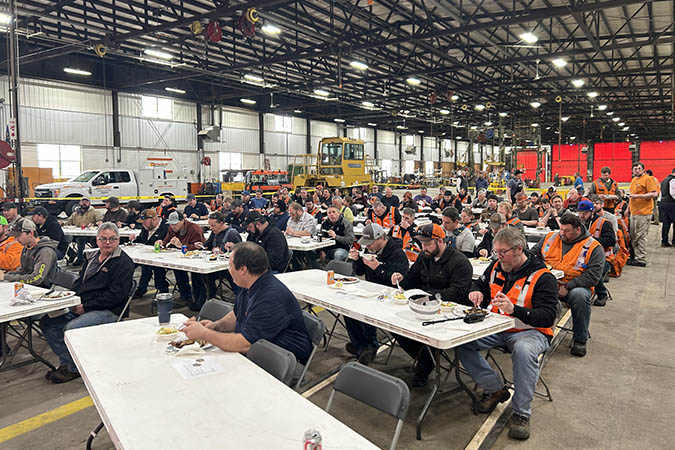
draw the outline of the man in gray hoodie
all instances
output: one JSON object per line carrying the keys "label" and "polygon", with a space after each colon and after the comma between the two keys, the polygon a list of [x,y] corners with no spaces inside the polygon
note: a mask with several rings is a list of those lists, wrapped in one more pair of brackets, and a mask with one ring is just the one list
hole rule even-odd
{"label": "man in gray hoodie", "polygon": [[41,237],[37,237],[36,230],[36,225],[30,220],[26,218],[22,218],[10,229],[10,234],[15,236],[16,240],[24,246],[21,255],[21,265],[17,270],[5,273],[0,270],[0,280],[11,282],[19,282],[47,288],[51,287],[57,268],[57,260],[56,249],[59,243],[45,236]]}

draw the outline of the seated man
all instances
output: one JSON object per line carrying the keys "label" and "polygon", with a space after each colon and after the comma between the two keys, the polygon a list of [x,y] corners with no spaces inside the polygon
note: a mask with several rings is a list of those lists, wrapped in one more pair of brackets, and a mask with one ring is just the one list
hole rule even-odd
{"label": "seated man", "polygon": [[493,250],[493,240],[498,231],[506,227],[506,220],[503,215],[495,212],[488,225],[488,232],[484,234],[481,242],[475,249],[474,255],[478,257],[490,257]]}
{"label": "seated man", "polygon": [[250,211],[247,216],[244,225],[248,234],[247,241],[257,243],[264,249],[267,254],[268,262],[270,270],[274,273],[281,273],[285,271],[290,259],[290,254],[287,241],[283,233],[277,228],[269,223],[268,219],[257,211]]}
{"label": "seated man", "polygon": [[583,200],[588,200],[587,198],[582,196],[577,189],[574,188],[569,190],[566,198],[563,204],[563,208],[564,208],[572,212],[576,212],[579,202]]}
{"label": "seated man", "polygon": [[60,367],[56,370],[47,371],[46,378],[54,383],[63,383],[79,377],[80,375],[64,341],[64,334],[67,330],[114,322],[118,319],[127,301],[133,278],[134,264],[130,257],[119,247],[119,234],[117,226],[111,223],[104,223],[98,229],[96,241],[99,249],[88,254],[73,288],[76,294],[81,300],[81,304],[71,308],[68,313],[52,318],[45,316],[40,320],[40,326],[49,345],[60,360]]}
{"label": "seated man", "polygon": [[556,314],[558,288],[555,278],[540,259],[526,253],[527,245],[524,235],[513,228],[504,228],[495,235],[493,246],[499,260],[491,263],[480,278],[472,283],[469,298],[474,305],[484,307],[492,306],[492,312],[513,317],[516,323],[514,328],[462,345],[458,350],[460,361],[471,377],[483,390],[483,394],[477,406],[480,413],[490,413],[500,403],[509,399],[510,393],[498,374],[487,362],[479,351],[495,347],[506,347],[510,351],[513,367],[513,379],[515,390],[512,403],[513,414],[511,418],[509,437],[526,440],[529,436],[529,421],[531,413],[531,403],[539,374],[538,355],[548,350],[553,331]]}
{"label": "seated man", "polygon": [[[468,193],[466,188],[462,187],[461,186],[458,190],[457,194],[457,198],[459,201],[459,205],[461,205],[471,204],[472,200],[469,194]],[[456,208],[459,210],[462,207],[460,206],[460,208]]]}
{"label": "seated man", "polygon": [[539,219],[539,215],[535,208],[529,205],[528,200],[527,194],[523,192],[516,193],[516,206],[515,214],[516,216],[524,226],[536,227]]}
{"label": "seated man", "polygon": [[[316,220],[312,215],[305,211],[299,203],[293,202],[289,205],[289,214],[290,216],[285,233],[287,236],[300,237],[304,237],[311,236],[314,232],[317,224]],[[299,270],[305,265],[310,264],[306,256],[311,252],[294,252],[291,261],[291,270]]]}
{"label": "seated man", "polygon": [[255,209],[255,203],[252,201],[250,193],[248,190],[244,190],[241,194],[241,198],[242,204],[247,210],[251,210]]}
{"label": "seated man", "polygon": [[120,224],[126,220],[128,214],[126,210],[120,207],[120,203],[117,197],[112,196],[105,200],[106,211],[101,219],[97,222],[99,226],[104,222],[109,222],[117,224]]}
{"label": "seated man", "polygon": [[[199,225],[186,219],[184,215],[177,211],[173,211],[169,216],[167,221],[169,228],[166,235],[162,241],[162,247],[172,246],[181,249],[184,244],[188,251],[199,249],[197,243],[204,244],[204,238],[202,229]],[[199,309],[193,301],[187,272],[180,270],[173,270],[179,290],[181,300],[186,303],[189,308],[194,311],[199,311]]]}
{"label": "seated man", "polygon": [[544,259],[546,263],[554,269],[562,270],[564,274],[563,280],[559,280],[559,296],[560,300],[567,303],[571,309],[573,321],[573,345],[570,354],[580,357],[585,357],[591,311],[590,299],[592,295],[592,289],[598,284],[604,267],[605,259],[604,251],[601,245],[590,235],[581,222],[580,218],[573,214],[565,214],[559,219],[560,225],[560,230],[551,232],[541,239],[532,250],[532,253]]}
{"label": "seated man", "polygon": [[174,199],[171,195],[167,194],[168,195],[164,195],[160,204],[157,208],[157,212],[160,217],[166,220],[168,219],[170,212],[177,211],[176,204]]}
{"label": "seated man", "polygon": [[[405,275],[398,273],[393,273],[391,281],[393,286],[398,281],[401,288],[405,290],[416,288],[422,289],[433,296],[439,292],[442,301],[469,305],[468,294],[473,274],[473,267],[466,257],[446,243],[444,230],[441,226],[434,224],[428,224],[421,227],[418,231],[417,238],[422,244],[423,252]],[[426,345],[399,335],[394,335],[401,346],[412,358],[418,358],[417,368],[412,381],[412,387],[422,387],[427,384],[429,375],[435,366],[430,349]]]}
{"label": "seated man", "polygon": [[13,271],[19,268],[21,264],[21,256],[23,248],[22,244],[15,240],[14,236],[10,235],[8,231],[9,226],[7,220],[4,216],[0,216],[0,270],[9,271]]}
{"label": "seated man", "polygon": [[186,195],[187,204],[185,207],[183,212],[185,216],[189,219],[194,220],[203,220],[208,218],[209,214],[208,209],[205,204],[197,201],[195,194],[190,193]]}
{"label": "seated man", "polygon": [[539,226],[547,226],[552,230],[556,230],[560,229],[560,218],[566,214],[570,212],[562,206],[564,203],[562,197],[558,195],[554,195],[550,201],[551,206],[546,212],[540,219],[538,223]]}
{"label": "seated man", "polygon": [[[157,241],[162,242],[168,232],[169,226],[167,222],[157,214],[156,209],[146,209],[137,219],[141,226],[141,231],[138,236],[132,239],[134,243],[154,246]],[[154,273],[155,283],[155,287],[159,293],[169,293],[169,285],[166,279],[166,269],[160,267],[145,265],[141,265],[141,275],[137,289],[133,296],[134,299],[141,298],[145,295],[150,280]]]}
{"label": "seated man", "polygon": [[475,243],[475,239],[471,230],[460,222],[461,217],[457,210],[453,207],[448,207],[443,210],[441,219],[446,236],[446,240],[448,244],[468,257],[473,257]]}
{"label": "seated man", "polygon": [[231,204],[231,211],[226,217],[226,222],[232,226],[236,230],[242,234],[245,230],[244,222],[246,219],[248,212],[244,207],[240,199],[234,199]]}
{"label": "seated man", "polygon": [[316,207],[314,202],[311,198],[307,198],[309,199],[305,202],[305,209],[307,213],[314,217],[317,223],[321,223],[323,221],[324,215],[321,211],[320,208]]}
{"label": "seated man", "polygon": [[614,255],[614,247],[616,243],[616,232],[609,220],[598,216],[594,212],[594,204],[589,201],[584,200],[579,202],[577,209],[579,217],[591,236],[598,241],[604,250],[605,260],[601,278],[595,288],[596,298],[593,304],[596,306],[605,306],[608,298],[608,291],[604,284],[604,277],[609,272]]}
{"label": "seated man", "polygon": [[476,197],[473,201],[471,205],[472,208],[486,208],[487,206],[487,201],[486,192],[484,189],[480,189],[477,193]]}
{"label": "seated man", "polygon": [[[209,215],[208,222],[211,233],[209,237],[204,244],[196,243],[197,248],[208,250],[215,254],[223,253],[228,251],[237,243],[242,242],[241,235],[233,228],[226,223],[224,215],[216,212]],[[195,307],[201,308],[207,299],[215,297],[216,291],[216,281],[224,277],[231,281],[228,271],[220,271],[207,274],[192,273],[192,291]]]}
{"label": "seated man", "polygon": [[22,217],[18,213],[18,208],[16,204],[12,202],[5,202],[2,206],[2,215],[7,219],[9,227],[11,227]]}
{"label": "seated man", "polygon": [[221,193],[217,193],[214,199],[215,200],[211,200],[209,208],[211,212],[222,212],[222,211],[224,204],[224,195]]}
{"label": "seated man", "polygon": [[416,232],[416,226],[414,225],[415,211],[410,208],[403,208],[401,216],[401,223],[392,227],[389,232],[389,236],[395,239],[399,239],[402,241],[401,245],[409,261],[414,263],[421,252],[421,246],[415,238]]}
{"label": "seated man", "polygon": [[34,223],[27,218],[23,218],[15,223],[10,232],[23,247],[21,255],[21,265],[17,270],[5,273],[0,270],[0,281],[19,282],[47,288],[51,287],[57,268],[57,258],[56,254],[57,242],[52,240],[48,237],[38,237],[36,233],[36,227]]}
{"label": "seated man", "polygon": [[483,222],[488,222],[492,216],[497,212],[499,202],[498,198],[495,194],[491,193],[487,196],[486,207],[481,214],[480,220]]}
{"label": "seated man", "polygon": [[[443,192],[441,198],[432,204],[432,208],[435,212],[440,213],[447,207],[455,206],[457,199],[452,193],[449,189]],[[417,208],[414,209],[417,210]]]}
{"label": "seated man", "polygon": [[385,191],[384,195],[381,200],[383,204],[387,207],[391,207],[398,208],[400,203],[399,198],[393,194],[393,189],[389,186],[385,187]]}
{"label": "seated man", "polygon": [[138,224],[138,219],[141,214],[143,210],[143,206],[137,200],[133,200],[128,202],[127,206],[128,210],[128,213],[126,218],[123,222],[117,223],[118,227],[128,227],[132,229],[137,228]]}
{"label": "seated man", "polygon": [[477,233],[479,230],[479,220],[474,218],[473,212],[471,207],[465,205],[460,211],[460,221],[461,225],[466,227],[468,229],[473,233]]}
{"label": "seated man", "polygon": [[414,197],[413,199],[420,207],[427,206],[431,206],[432,202],[433,202],[432,198],[428,195],[427,194],[427,189],[426,187],[422,187],[419,194]]}
{"label": "seated man", "polygon": [[[80,199],[78,208],[76,208],[68,219],[64,222],[63,226],[88,227],[93,227],[100,221],[100,214],[91,204],[89,199],[85,197]],[[73,264],[78,265],[82,264],[84,248],[92,239],[85,236],[78,236],[73,239],[77,246],[77,258]]]}
{"label": "seated man", "polygon": [[322,224],[321,231],[324,235],[335,240],[336,244],[333,246],[324,248],[318,251],[322,260],[327,258],[335,260],[346,261],[349,249],[356,240],[354,234],[352,225],[345,217],[341,215],[336,207],[330,206],[327,211],[327,217]]}
{"label": "seated man", "polygon": [[334,196],[332,199],[332,204],[339,212],[342,216],[352,224],[354,220],[354,216],[352,210],[348,206],[344,205],[342,197],[338,196]]}
{"label": "seated man", "polygon": [[274,205],[274,211],[270,218],[270,222],[281,231],[283,232],[286,230],[288,222],[290,217],[287,211],[287,205],[284,200],[279,199]]}
{"label": "seated man", "polygon": [[253,209],[261,211],[267,209],[269,202],[266,198],[263,197],[263,191],[259,189],[257,189],[255,193],[255,197],[251,201],[254,207]]}
{"label": "seated man", "polygon": [[68,241],[63,232],[61,225],[55,217],[49,214],[45,208],[40,206],[35,208],[32,212],[32,219],[36,226],[37,237],[47,236],[53,241],[57,242],[56,254],[58,260],[63,258],[68,248]]}
{"label": "seated man", "polygon": [[373,206],[368,212],[366,216],[367,217],[365,224],[375,223],[384,228],[390,228],[395,225],[400,224],[401,218],[399,211],[393,207],[386,208],[381,201],[376,201]]}
{"label": "seated man", "polygon": [[216,322],[205,320],[198,322],[191,320],[186,322],[182,331],[191,339],[208,341],[224,351],[231,352],[247,353],[252,345],[260,339],[265,339],[293,353],[300,363],[306,364],[312,350],[312,345],[306,329],[298,301],[285,285],[276,278],[269,269],[268,259],[265,250],[253,242],[237,243],[233,248],[229,271],[235,283],[241,288],[236,296],[234,310]]}
{"label": "seated man", "polygon": [[523,231],[524,226],[518,217],[512,214],[512,204],[509,202],[500,202],[498,206],[497,212],[503,215],[507,220],[506,224],[510,227],[516,227],[519,231]]}

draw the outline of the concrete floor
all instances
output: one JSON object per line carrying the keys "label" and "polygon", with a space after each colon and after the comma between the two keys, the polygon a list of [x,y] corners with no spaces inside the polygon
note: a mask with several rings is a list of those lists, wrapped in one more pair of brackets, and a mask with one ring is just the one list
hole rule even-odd
{"label": "concrete floor", "polygon": [[[591,324],[592,337],[587,357],[580,359],[569,355],[569,335],[565,338],[544,369],[544,374],[552,390],[553,403],[538,398],[533,402],[532,437],[525,442],[511,440],[503,431],[492,448],[546,449],[551,448],[615,449],[672,448],[669,425],[675,421],[675,348],[663,344],[671,342],[675,326],[675,316],[669,309],[675,290],[675,272],[670,266],[675,250],[659,248],[660,228],[652,226],[650,231],[649,268],[626,267],[621,279],[612,279],[608,286],[615,299],[603,308],[594,308]],[[44,380],[45,367],[34,365],[0,374],[0,437],[3,428],[87,396],[87,391],[80,379],[58,386]],[[412,391],[412,402],[399,444],[400,449],[444,449],[465,447],[486,417],[472,415],[467,395],[458,394],[433,404],[425,422],[424,441],[415,441],[415,421],[428,392],[428,388]],[[90,407],[0,444],[0,449],[23,449],[46,450],[83,448],[89,432],[99,421],[95,407]],[[394,419],[364,407],[345,397],[338,397],[333,414],[380,447],[388,448],[395,424]],[[335,338],[327,352],[318,352],[308,375],[309,383],[318,381],[348,359],[343,349],[344,340]],[[389,363],[384,365],[384,355],[379,355],[372,366],[407,380],[412,376],[409,357],[397,347]],[[150,314],[148,300],[133,303],[132,312],[135,317]],[[310,400],[324,408],[331,388],[326,388],[311,396]],[[103,430],[93,445],[96,450],[114,448]],[[57,362],[47,347],[44,353],[51,362]],[[502,366],[510,373],[510,364],[506,361]],[[327,324],[332,323],[327,314],[322,313]],[[38,341],[37,348],[46,348],[44,342]]]}

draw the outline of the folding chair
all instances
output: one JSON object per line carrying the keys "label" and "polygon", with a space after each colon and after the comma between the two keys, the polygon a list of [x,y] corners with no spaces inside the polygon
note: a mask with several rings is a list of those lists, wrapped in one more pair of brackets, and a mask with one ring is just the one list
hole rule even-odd
{"label": "folding chair", "polygon": [[223,301],[215,299],[210,299],[205,302],[200,311],[198,315],[198,320],[210,320],[215,322],[228,314],[233,310],[233,306]]}
{"label": "folding chair", "polygon": [[[549,349],[538,355],[538,363],[540,371],[538,380],[544,387],[546,393],[537,392],[535,388],[534,394],[547,399],[551,402],[553,401],[551,392],[547,383],[543,377],[542,373],[545,356]],[[494,350],[507,354],[511,353],[508,347],[494,347],[487,350],[486,359],[491,359],[499,372],[506,385],[513,387],[513,382],[506,377],[503,370],[491,352]]]}
{"label": "folding chair", "polygon": [[294,388],[298,390],[302,384],[308,368],[312,360],[325,331],[325,327],[322,320],[318,317],[313,315],[305,311],[303,313],[303,320],[308,334],[312,343],[312,351],[306,363],[303,365],[299,363],[296,371],[301,370]]}
{"label": "folding chair", "polygon": [[79,277],[80,274],[64,270],[57,266],[55,276],[53,282],[54,285],[63,287],[67,289],[73,289],[75,283]]}
{"label": "folding chair", "polygon": [[294,354],[265,339],[262,339],[255,342],[250,348],[247,354],[247,358],[278,379],[288,386],[291,385],[297,362]]}
{"label": "folding chair", "polygon": [[394,417],[398,418],[397,424],[390,448],[392,450],[396,448],[400,433],[407,413],[410,400],[410,392],[407,384],[400,379],[355,362],[349,362],[342,367],[335,381],[326,409],[329,413],[333,402],[336,391],[344,394]]}

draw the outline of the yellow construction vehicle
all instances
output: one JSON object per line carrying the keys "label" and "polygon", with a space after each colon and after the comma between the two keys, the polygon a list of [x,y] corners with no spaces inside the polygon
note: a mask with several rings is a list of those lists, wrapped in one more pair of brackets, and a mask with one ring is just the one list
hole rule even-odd
{"label": "yellow construction vehicle", "polygon": [[371,175],[375,169],[375,161],[366,154],[363,141],[349,138],[333,137],[321,139],[317,155],[312,154],[296,155],[290,171],[293,175],[293,188],[315,186],[319,184],[330,187],[345,187],[363,184],[369,184],[373,181]]}

